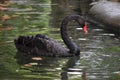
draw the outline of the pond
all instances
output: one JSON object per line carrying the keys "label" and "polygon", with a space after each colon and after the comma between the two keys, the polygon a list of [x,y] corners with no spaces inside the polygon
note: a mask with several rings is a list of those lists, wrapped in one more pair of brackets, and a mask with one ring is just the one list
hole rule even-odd
{"label": "pond", "polygon": [[88,34],[84,34],[83,32],[76,23],[72,22],[69,25],[68,30],[69,35],[73,40],[79,46],[81,50],[81,52],[80,56],[76,57],[59,58],[47,57],[31,58],[27,55],[21,55],[24,53],[17,53],[17,51],[14,44],[14,39],[21,35],[30,35],[43,34],[53,38],[62,44],[64,44],[61,38],[60,32],[59,30],[61,22],[65,16],[73,14],[77,14],[81,15],[85,17],[88,12],[89,8],[90,8],[89,3],[91,3],[91,0],[11,0],[9,1],[1,4],[0,7],[2,10],[0,14],[0,68],[0,80],[120,80],[120,41],[119,36],[117,36],[113,33],[106,30],[102,29],[97,25],[88,24]]}

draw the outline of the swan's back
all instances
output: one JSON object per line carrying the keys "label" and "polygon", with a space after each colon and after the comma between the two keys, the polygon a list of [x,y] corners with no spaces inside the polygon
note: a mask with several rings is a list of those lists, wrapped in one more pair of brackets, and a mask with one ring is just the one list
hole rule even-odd
{"label": "swan's back", "polygon": [[35,36],[20,36],[16,39],[14,40],[15,44],[16,47],[19,52],[22,52],[27,53],[31,55],[44,56],[74,56],[68,52],[68,49],[64,47],[59,43],[53,39],[48,37],[48,36],[43,35],[39,34]]}

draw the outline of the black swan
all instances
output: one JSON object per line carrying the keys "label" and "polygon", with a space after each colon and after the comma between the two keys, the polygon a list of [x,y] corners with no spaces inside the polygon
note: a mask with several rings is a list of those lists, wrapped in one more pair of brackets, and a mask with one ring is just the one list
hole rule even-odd
{"label": "black swan", "polygon": [[78,56],[80,54],[80,50],[78,46],[72,41],[71,40],[68,35],[67,32],[67,25],[69,21],[74,20],[82,27],[85,33],[87,33],[86,25],[85,24],[85,20],[79,15],[72,15],[65,17],[62,22],[61,25],[60,29],[61,35],[62,38],[67,47],[67,48],[64,47],[59,43],[53,39],[41,34],[37,34],[36,36],[20,36],[16,39],[14,41],[16,47],[19,53],[20,52],[26,53],[30,55],[45,56],[59,57],[63,57]]}

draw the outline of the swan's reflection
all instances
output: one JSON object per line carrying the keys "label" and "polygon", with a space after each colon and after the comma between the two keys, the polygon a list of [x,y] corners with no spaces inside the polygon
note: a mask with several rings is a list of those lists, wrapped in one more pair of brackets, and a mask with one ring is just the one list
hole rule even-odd
{"label": "swan's reflection", "polygon": [[[56,56],[56,58],[50,57],[42,57],[41,56],[42,60],[34,60],[31,58],[36,56],[28,55],[23,54],[25,55],[22,54],[24,53],[17,52],[15,58],[17,59],[17,63],[21,65],[22,66],[26,64],[32,63],[36,63],[36,64],[29,67],[23,66],[25,67],[21,67],[20,70],[27,70],[31,72],[31,73],[28,74],[32,74],[36,73],[36,75],[41,74],[39,75],[43,76],[41,75],[48,76],[49,73],[49,77],[55,78],[54,76],[58,76],[56,78],[61,78],[61,80],[69,80],[69,72],[75,72],[75,70],[70,70],[70,68],[75,68],[73,67],[77,65],[76,62],[78,62],[80,58],[80,56],[70,57],[64,58],[66,57],[61,58],[57,58]],[[80,70],[80,69],[78,70],[81,74],[83,70],[82,69]],[[23,75],[28,75],[25,73],[23,73]]]}

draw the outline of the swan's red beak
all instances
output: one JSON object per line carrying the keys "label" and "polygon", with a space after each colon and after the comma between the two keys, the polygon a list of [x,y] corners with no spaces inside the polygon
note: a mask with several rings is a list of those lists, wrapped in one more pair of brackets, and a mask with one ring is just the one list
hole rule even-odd
{"label": "swan's red beak", "polygon": [[88,32],[87,28],[87,24],[86,21],[84,27],[83,25],[83,30],[86,35]]}

